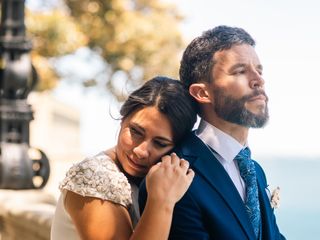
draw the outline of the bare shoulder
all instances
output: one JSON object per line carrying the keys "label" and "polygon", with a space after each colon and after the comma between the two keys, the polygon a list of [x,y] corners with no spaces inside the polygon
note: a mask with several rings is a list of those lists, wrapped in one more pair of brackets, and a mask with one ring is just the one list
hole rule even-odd
{"label": "bare shoulder", "polygon": [[80,235],[84,239],[129,239],[132,232],[132,226],[129,213],[124,206],[105,200],[93,197],[83,196],[67,190],[65,201],[65,206],[75,225]]}
{"label": "bare shoulder", "polygon": [[87,158],[80,162],[73,165],[67,172],[65,177],[59,186],[60,190],[68,190],[84,197],[92,197],[110,201],[128,207],[132,204],[131,193],[131,187],[125,175],[120,171],[115,163],[105,153],[101,152],[95,156]]}

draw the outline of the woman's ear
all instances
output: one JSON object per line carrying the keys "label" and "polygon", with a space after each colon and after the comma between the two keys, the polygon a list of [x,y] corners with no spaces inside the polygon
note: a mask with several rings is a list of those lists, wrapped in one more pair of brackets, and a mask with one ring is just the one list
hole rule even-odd
{"label": "woman's ear", "polygon": [[210,103],[211,101],[209,93],[207,89],[207,85],[204,83],[195,83],[190,85],[189,90],[190,95],[195,98],[197,102],[202,103]]}
{"label": "woman's ear", "polygon": [[120,127],[121,129],[123,125],[125,120],[122,118],[120,121]]}

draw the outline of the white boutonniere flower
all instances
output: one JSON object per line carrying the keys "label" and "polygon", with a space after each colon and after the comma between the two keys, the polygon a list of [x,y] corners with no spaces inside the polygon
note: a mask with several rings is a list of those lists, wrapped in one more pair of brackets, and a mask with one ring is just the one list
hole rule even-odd
{"label": "white boutonniere flower", "polygon": [[278,187],[272,191],[270,202],[272,208],[276,209],[280,207],[280,187]]}

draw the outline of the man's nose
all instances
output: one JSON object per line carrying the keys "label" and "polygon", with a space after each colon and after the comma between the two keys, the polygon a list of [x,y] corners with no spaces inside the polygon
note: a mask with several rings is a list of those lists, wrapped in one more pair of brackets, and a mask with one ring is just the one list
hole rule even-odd
{"label": "man's nose", "polygon": [[265,82],[263,78],[259,72],[255,70],[253,70],[250,77],[250,84],[249,82],[250,88],[254,89],[259,88],[263,88]]}
{"label": "man's nose", "polygon": [[134,147],[133,151],[137,156],[139,158],[147,158],[149,155],[149,145],[147,141],[144,141],[142,142],[135,147]]}

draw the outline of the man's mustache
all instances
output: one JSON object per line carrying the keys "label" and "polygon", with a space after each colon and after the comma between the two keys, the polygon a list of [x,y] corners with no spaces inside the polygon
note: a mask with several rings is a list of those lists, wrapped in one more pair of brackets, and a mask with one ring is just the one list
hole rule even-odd
{"label": "man's mustache", "polygon": [[255,89],[253,93],[248,95],[243,96],[240,100],[241,101],[247,101],[251,99],[252,98],[256,97],[260,95],[262,95],[266,98],[266,102],[268,102],[268,97],[265,92],[266,91],[262,90]]}

